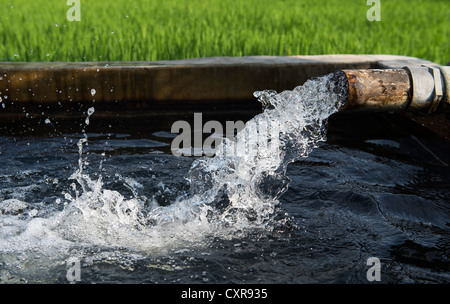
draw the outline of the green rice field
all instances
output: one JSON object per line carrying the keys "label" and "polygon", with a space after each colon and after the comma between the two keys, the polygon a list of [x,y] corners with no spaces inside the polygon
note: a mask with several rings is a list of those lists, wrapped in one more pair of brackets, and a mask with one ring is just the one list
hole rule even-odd
{"label": "green rice field", "polygon": [[269,55],[281,56],[331,54],[387,54],[413,56],[444,64],[450,61],[450,0],[381,0],[381,21],[368,22],[366,15],[369,8],[365,0],[146,0],[139,1],[127,0],[81,0],[81,21],[68,21],[66,12],[71,8],[65,0],[5,0],[0,3],[0,61],[93,61],[166,60],[203,57]]}

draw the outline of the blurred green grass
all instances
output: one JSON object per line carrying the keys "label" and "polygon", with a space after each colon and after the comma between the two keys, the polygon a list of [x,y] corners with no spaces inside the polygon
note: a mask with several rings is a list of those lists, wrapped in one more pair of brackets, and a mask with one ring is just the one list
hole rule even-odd
{"label": "blurred green grass", "polygon": [[69,7],[64,0],[17,0],[1,2],[0,7],[0,61],[99,61],[166,60],[202,57],[268,55],[285,56],[296,55],[339,54],[391,54],[417,57],[444,64],[450,61],[450,2],[446,0],[381,0],[381,22],[370,22],[365,18],[368,7],[365,0],[158,0],[145,0],[139,1],[111,0],[81,1],[81,22],[67,21],[66,16]]}

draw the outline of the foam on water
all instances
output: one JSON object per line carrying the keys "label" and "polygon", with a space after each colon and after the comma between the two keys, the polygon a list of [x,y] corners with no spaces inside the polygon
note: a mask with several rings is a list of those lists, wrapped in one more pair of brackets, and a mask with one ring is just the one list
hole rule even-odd
{"label": "foam on water", "polygon": [[[325,139],[326,121],[329,116],[339,110],[345,98],[334,81],[333,74],[310,80],[293,90],[280,93],[265,91],[254,93],[265,107],[263,112],[247,122],[244,129],[237,134],[235,142],[224,138],[223,144],[217,147],[215,157],[206,157],[195,160],[187,175],[190,185],[190,193],[177,198],[167,206],[160,206],[155,199],[145,200],[136,195],[136,187],[142,186],[125,177],[126,185],[135,195],[131,199],[114,190],[106,189],[102,176],[94,179],[83,171],[88,164],[83,157],[83,146],[89,143],[86,135],[78,141],[80,157],[78,167],[71,177],[72,185],[60,199],[65,205],[64,209],[46,217],[38,217],[25,214],[19,217],[8,214],[0,215],[1,234],[0,243],[1,253],[31,250],[44,252],[54,256],[64,256],[72,247],[124,247],[144,254],[163,253],[171,249],[201,246],[205,246],[214,238],[235,238],[257,230],[270,232],[286,222],[286,216],[276,216],[279,205],[278,199],[287,189],[290,180],[285,175],[288,164],[302,157],[306,157],[319,142]],[[95,111],[91,108],[85,123],[89,125],[89,118]]]}

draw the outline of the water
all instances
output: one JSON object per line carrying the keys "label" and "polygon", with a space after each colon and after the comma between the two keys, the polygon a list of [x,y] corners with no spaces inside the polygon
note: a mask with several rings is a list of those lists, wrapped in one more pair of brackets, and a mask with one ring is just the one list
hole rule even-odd
{"label": "water", "polygon": [[[382,283],[449,282],[448,244],[449,186],[450,174],[447,166],[430,156],[417,142],[422,137],[396,133],[386,128],[374,137],[361,136],[358,128],[340,129],[344,124],[338,122],[325,139],[327,118],[339,109],[342,98],[327,77],[313,80],[294,90],[277,94],[269,91],[256,93],[266,108],[264,112],[248,119],[245,129],[239,133],[236,144],[245,143],[246,153],[234,154],[233,142],[225,142],[213,158],[176,157],[170,154],[170,127],[157,122],[149,125],[137,124],[138,128],[124,128],[108,122],[104,130],[94,133],[97,109],[89,108],[80,123],[64,134],[56,119],[48,119],[55,124],[42,123],[43,136],[0,136],[2,165],[0,196],[0,278],[2,282],[66,282],[67,261],[74,257],[81,261],[81,282],[176,283],[366,283],[367,259],[375,255],[382,261]],[[355,127],[372,129],[364,118]]]}

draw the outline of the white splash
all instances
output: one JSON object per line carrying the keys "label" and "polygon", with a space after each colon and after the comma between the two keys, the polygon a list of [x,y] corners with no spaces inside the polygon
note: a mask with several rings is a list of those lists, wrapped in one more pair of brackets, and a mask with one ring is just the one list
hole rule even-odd
{"label": "white splash", "polygon": [[[72,246],[121,246],[148,254],[156,252],[160,254],[172,249],[207,245],[211,237],[228,238],[238,237],[255,230],[272,231],[279,222],[274,216],[279,205],[279,197],[288,189],[289,181],[285,174],[288,164],[302,157],[306,157],[319,142],[325,139],[326,119],[342,106],[342,97],[336,91],[330,74],[307,82],[291,91],[285,91],[279,94],[272,91],[255,92],[256,95],[265,107],[264,111],[249,121],[233,142],[225,139],[222,145],[217,148],[215,157],[197,159],[187,174],[191,185],[191,192],[188,198],[178,198],[168,206],[160,206],[154,199],[148,207],[139,197],[127,198],[117,191],[105,189],[101,175],[95,180],[84,172],[83,146],[88,140],[86,133],[78,142],[80,156],[77,170],[69,177],[74,181],[71,187],[58,202],[65,201],[65,210],[47,218],[31,217],[19,225],[15,219],[0,217],[1,225],[10,222],[17,226],[13,233],[3,235],[0,242],[1,251],[19,249],[15,244],[20,244],[20,249],[45,247],[57,252],[66,252]],[[87,126],[94,109],[90,107],[86,121]],[[230,148],[237,153],[229,153]],[[128,186],[134,187],[131,181]]]}

